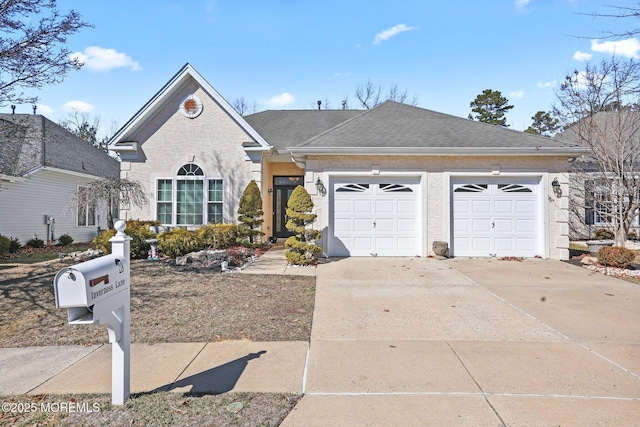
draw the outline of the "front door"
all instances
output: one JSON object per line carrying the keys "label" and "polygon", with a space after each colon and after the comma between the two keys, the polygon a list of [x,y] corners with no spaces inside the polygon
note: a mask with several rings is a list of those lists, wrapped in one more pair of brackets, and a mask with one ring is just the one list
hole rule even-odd
{"label": "front door", "polygon": [[273,189],[274,193],[273,198],[273,224],[274,236],[277,238],[286,238],[293,234],[286,229],[287,216],[286,212],[288,201],[294,189],[299,185],[303,185],[304,181],[304,177],[300,176],[274,176]]}

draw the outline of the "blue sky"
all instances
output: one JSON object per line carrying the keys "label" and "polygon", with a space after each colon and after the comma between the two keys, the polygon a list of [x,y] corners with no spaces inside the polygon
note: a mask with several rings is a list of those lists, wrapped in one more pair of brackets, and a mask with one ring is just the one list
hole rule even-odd
{"label": "blue sky", "polygon": [[[319,100],[328,100],[332,108],[341,108],[341,100],[347,97],[351,107],[356,107],[354,88],[368,80],[387,88],[393,84],[418,97],[418,106],[466,118],[470,111],[469,103],[484,89],[499,90],[514,106],[507,119],[512,129],[523,130],[531,124],[531,118],[538,110],[549,110],[555,98],[554,89],[568,72],[584,68],[586,60],[599,61],[615,54],[635,57],[640,54],[639,40],[602,40],[605,31],[621,32],[637,27],[634,20],[599,18],[583,15],[595,12],[612,13],[606,5],[633,6],[636,1],[602,0],[465,0],[455,1],[398,0],[392,1],[348,0],[194,0],[187,2],[175,0],[84,1],[58,0],[60,11],[75,10],[95,28],[85,28],[68,40],[68,47],[86,62],[82,70],[70,73],[63,83],[30,93],[40,97],[38,112],[57,122],[75,109],[100,117],[104,132],[114,122],[121,126],[142,106],[188,61],[229,101],[242,97],[262,109],[309,109]],[[16,112],[31,112],[30,105],[21,105]]]}

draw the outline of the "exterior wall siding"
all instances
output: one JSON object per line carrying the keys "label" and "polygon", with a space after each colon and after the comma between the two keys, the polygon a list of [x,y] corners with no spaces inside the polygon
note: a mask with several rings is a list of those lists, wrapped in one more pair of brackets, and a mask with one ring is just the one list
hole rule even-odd
{"label": "exterior wall siding", "polygon": [[[206,175],[205,179],[224,179],[223,214],[225,222],[236,222],[239,200],[245,188],[251,179],[256,179],[260,184],[260,174],[253,163],[246,159],[242,144],[253,139],[211,98],[192,80],[178,91],[153,118],[144,125],[139,132],[129,138],[140,142],[136,161],[122,161],[121,176],[139,181],[143,186],[149,198],[149,205],[141,208],[132,206],[128,209],[121,209],[120,217],[128,219],[152,220],[156,218],[156,199],[155,188],[157,179],[175,177],[178,170],[182,165],[192,162],[200,166]],[[198,117],[191,119],[184,116],[179,110],[180,103],[186,96],[194,94],[202,100],[203,110]]]}
{"label": "exterior wall siding", "polygon": [[[55,219],[55,238],[67,233],[77,242],[84,242],[91,241],[97,234],[97,226],[76,227],[76,209],[68,206],[78,186],[91,181],[85,178],[48,170],[41,170],[30,175],[28,179],[22,182],[8,183],[2,183],[0,191],[0,234],[9,237],[17,237],[23,245],[36,235],[47,242],[47,226],[44,222],[44,215],[52,215]],[[97,213],[100,217],[100,225],[106,229],[106,210],[100,208]]]}

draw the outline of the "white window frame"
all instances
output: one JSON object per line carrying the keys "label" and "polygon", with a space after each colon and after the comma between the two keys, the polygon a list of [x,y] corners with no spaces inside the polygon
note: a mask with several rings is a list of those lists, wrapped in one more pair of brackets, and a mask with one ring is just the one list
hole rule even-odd
{"label": "white window frame", "polygon": [[[154,191],[155,199],[155,218],[160,220],[158,208],[160,204],[171,205],[171,223],[162,223],[162,225],[169,226],[195,226],[204,225],[211,222],[225,222],[224,210],[225,202],[224,179],[220,177],[209,177],[200,165],[193,163],[187,163],[181,166],[173,177],[157,177],[155,181]],[[197,223],[191,224],[178,224],[178,198],[178,181],[203,181],[202,220],[202,224]],[[159,183],[162,181],[167,181],[171,183],[171,201],[159,201]],[[211,182],[220,182],[221,188],[221,200],[209,200],[209,194]],[[187,165],[197,166],[202,171],[202,175],[178,175],[178,172]],[[221,205],[221,213],[220,218],[209,218],[209,205]]]}
{"label": "white window frame", "polygon": [[[92,206],[85,202],[82,206],[77,205],[76,210],[76,227],[95,227],[97,224],[97,217],[98,213],[96,204]],[[78,195],[83,189],[87,189],[89,188],[83,185],[78,185],[77,188]],[[83,220],[81,224],[81,217]],[[93,215],[91,216],[91,212]]]}

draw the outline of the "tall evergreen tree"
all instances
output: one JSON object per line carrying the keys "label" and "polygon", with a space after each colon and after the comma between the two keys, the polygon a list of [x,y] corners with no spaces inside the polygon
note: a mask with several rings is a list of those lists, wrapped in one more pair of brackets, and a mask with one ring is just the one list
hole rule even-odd
{"label": "tall evergreen tree", "polygon": [[470,104],[472,111],[467,118],[490,124],[507,127],[505,114],[514,107],[508,104],[508,99],[502,96],[500,92],[489,89],[485,89],[482,93],[477,96]]}
{"label": "tall evergreen tree", "polygon": [[539,111],[532,117],[533,123],[523,132],[532,134],[550,137],[554,135],[558,129],[560,129],[559,121],[555,118],[548,112]]}

